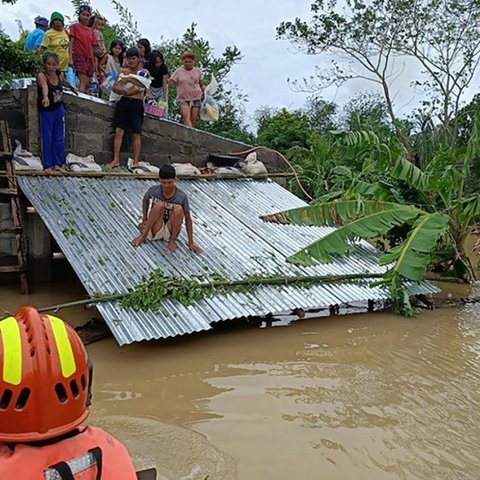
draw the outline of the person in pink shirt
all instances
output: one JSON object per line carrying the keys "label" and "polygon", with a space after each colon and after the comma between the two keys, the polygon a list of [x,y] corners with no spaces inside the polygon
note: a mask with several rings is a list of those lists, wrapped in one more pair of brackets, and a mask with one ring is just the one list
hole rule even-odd
{"label": "person in pink shirt", "polygon": [[74,66],[79,79],[79,91],[87,94],[88,86],[95,69],[94,64],[94,57],[93,46],[97,44],[97,39],[93,30],[88,25],[92,13],[90,5],[81,5],[78,11],[78,22],[72,25],[69,32],[70,38],[70,64]]}
{"label": "person in pink shirt", "polygon": [[195,127],[198,119],[203,95],[205,87],[202,73],[199,68],[195,67],[195,55],[193,51],[185,51],[181,57],[183,65],[174,72],[168,81],[169,85],[175,85],[177,90],[177,101],[179,105],[182,118],[184,124],[191,127]]}

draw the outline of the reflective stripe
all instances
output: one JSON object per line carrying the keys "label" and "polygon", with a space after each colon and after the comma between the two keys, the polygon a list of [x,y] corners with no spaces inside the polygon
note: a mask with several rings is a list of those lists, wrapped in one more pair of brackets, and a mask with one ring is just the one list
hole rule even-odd
{"label": "reflective stripe", "polygon": [[[71,460],[69,460],[66,462],[69,466],[71,470],[73,475],[75,475],[96,465],[96,461],[94,456],[91,452]],[[56,470],[52,469],[47,469],[45,472],[45,480],[62,480],[62,478]]]}
{"label": "reflective stripe", "polygon": [[3,346],[3,382],[18,386],[21,382],[22,372],[22,350],[20,332],[19,326],[17,320],[12,316],[0,321],[0,330]]}
{"label": "reflective stripe", "polygon": [[63,321],[56,317],[49,315],[47,315],[51,325],[54,336],[61,367],[63,377],[68,378],[76,372],[76,366],[72,348],[66,327]]}

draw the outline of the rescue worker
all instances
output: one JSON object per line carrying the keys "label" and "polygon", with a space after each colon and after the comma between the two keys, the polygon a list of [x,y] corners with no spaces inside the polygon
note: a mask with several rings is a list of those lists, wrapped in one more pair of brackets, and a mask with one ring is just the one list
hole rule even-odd
{"label": "rescue worker", "polygon": [[83,343],[73,328],[55,316],[39,314],[32,306],[20,308],[15,317],[11,316],[0,321],[0,479],[37,480],[135,480],[137,476],[126,448],[117,440],[99,428],[81,425],[88,416],[91,399],[92,367]]}

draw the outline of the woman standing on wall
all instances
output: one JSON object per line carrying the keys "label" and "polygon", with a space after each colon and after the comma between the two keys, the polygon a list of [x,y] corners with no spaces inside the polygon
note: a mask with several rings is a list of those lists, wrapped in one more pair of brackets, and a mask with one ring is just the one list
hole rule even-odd
{"label": "woman standing on wall", "polygon": [[50,27],[45,34],[39,50],[41,54],[47,51],[51,51],[57,54],[59,61],[59,67],[62,72],[67,70],[69,62],[69,47],[70,41],[68,33],[64,27],[64,16],[58,12],[52,12],[50,19]]}
{"label": "woman standing on wall", "polygon": [[92,13],[90,5],[81,5],[78,11],[78,22],[73,24],[70,28],[70,64],[74,66],[79,79],[79,90],[84,93],[87,93],[89,83],[94,72],[94,58],[93,47],[97,42],[94,32],[88,25]]}
{"label": "woman standing on wall", "polygon": [[199,68],[195,67],[195,55],[193,51],[185,51],[181,57],[183,65],[174,72],[168,81],[169,85],[175,85],[177,89],[177,100],[179,105],[183,123],[188,126],[195,127],[198,120],[204,88],[205,89],[202,72]]}
{"label": "woman standing on wall", "polygon": [[41,70],[37,76],[38,96],[38,105],[40,125],[42,160],[45,173],[51,173],[54,171],[64,172],[61,166],[64,161],[64,107],[62,99],[63,85],[71,88],[74,93],[77,93],[76,89],[66,82],[64,78],[64,74],[60,70],[59,60],[57,54],[53,52],[46,52],[43,56],[43,65]]}

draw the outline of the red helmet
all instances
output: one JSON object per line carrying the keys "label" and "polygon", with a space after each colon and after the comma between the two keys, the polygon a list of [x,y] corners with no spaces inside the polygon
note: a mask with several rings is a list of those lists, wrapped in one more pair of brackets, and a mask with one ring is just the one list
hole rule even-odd
{"label": "red helmet", "polygon": [[35,308],[28,306],[20,308],[15,317],[9,317],[0,321],[0,441],[12,443],[32,442],[56,437],[72,430],[83,422],[88,417],[91,392],[91,377],[92,371],[84,345],[74,329],[58,318],[50,315],[39,314]]}

